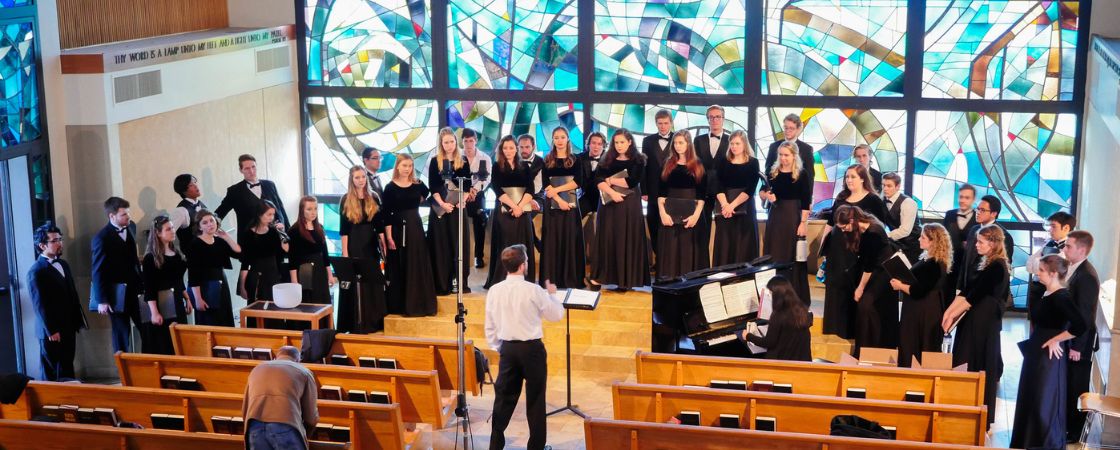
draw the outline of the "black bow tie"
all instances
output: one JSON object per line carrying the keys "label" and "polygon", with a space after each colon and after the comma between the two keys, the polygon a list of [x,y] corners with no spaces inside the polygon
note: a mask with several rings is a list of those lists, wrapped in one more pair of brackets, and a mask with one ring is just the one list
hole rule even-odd
{"label": "black bow tie", "polygon": [[117,234],[125,233],[126,232],[126,228],[114,227]]}
{"label": "black bow tie", "polygon": [[1059,249],[1059,250],[1063,249],[1066,245],[1066,241],[1057,242],[1052,240],[1046,244],[1046,247],[1050,247]]}
{"label": "black bow tie", "polygon": [[713,138],[718,139],[722,139],[722,135],[710,134],[710,137]]}
{"label": "black bow tie", "polygon": [[251,188],[259,187],[261,186],[261,182],[256,182],[258,183],[247,183],[250,189]]}
{"label": "black bow tie", "polygon": [[971,213],[957,213],[957,216],[960,218],[966,218],[966,219],[971,217]]}

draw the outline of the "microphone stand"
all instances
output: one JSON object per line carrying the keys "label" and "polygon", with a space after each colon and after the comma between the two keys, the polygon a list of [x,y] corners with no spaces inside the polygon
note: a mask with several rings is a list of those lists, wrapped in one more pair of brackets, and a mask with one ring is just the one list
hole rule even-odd
{"label": "microphone stand", "polygon": [[[463,270],[463,254],[465,191],[464,184],[470,177],[457,177],[452,172],[444,175],[444,179],[455,179],[459,192],[456,208],[458,209],[457,228],[458,239],[456,243],[457,265],[456,263],[457,283],[456,295],[457,305],[455,320],[457,331],[457,352],[458,386],[456,400],[455,415],[460,418],[463,448],[466,449],[470,448],[469,425],[469,419],[466,400],[465,377],[465,332],[466,328],[465,317],[467,313],[463,299],[463,294],[466,287],[466,275]],[[447,168],[450,168],[450,161]]]}

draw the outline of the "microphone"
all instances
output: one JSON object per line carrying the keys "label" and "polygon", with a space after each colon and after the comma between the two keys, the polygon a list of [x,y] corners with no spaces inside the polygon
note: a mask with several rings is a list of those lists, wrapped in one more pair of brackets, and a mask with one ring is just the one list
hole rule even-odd
{"label": "microphone", "polygon": [[284,231],[279,228],[280,222],[279,220],[275,220],[270,226],[277,231],[280,237],[282,243],[289,243],[290,239],[289,235]]}

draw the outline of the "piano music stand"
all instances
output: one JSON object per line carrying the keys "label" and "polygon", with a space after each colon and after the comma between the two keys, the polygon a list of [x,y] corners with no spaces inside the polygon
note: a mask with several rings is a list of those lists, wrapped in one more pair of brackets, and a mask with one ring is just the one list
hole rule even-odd
{"label": "piano music stand", "polygon": [[362,288],[363,282],[376,282],[377,278],[375,260],[370,258],[336,257],[329,257],[330,263],[339,281],[340,287],[344,289],[348,286],[356,290],[356,305],[357,319],[354,324],[355,328],[359,330],[363,329],[362,298]]}
{"label": "piano music stand", "polygon": [[566,403],[564,406],[547,413],[546,417],[566,411],[569,411],[584,419],[588,419],[589,415],[581,411],[578,406],[572,404],[571,348],[570,321],[570,311],[573,309],[589,310],[594,310],[594,307],[588,308],[587,307],[571,306],[564,302],[566,327]]}

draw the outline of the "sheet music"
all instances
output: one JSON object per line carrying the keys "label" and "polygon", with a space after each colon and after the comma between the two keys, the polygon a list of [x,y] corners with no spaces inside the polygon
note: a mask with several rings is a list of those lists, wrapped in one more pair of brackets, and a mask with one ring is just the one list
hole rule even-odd
{"label": "sheet music", "polygon": [[725,308],[723,295],[719,282],[705,284],[699,290],[700,300],[705,317],[709,323],[712,323],[724,320],[728,318],[727,312]]}
{"label": "sheet music", "polygon": [[[768,351],[766,348],[757,345],[748,341],[746,341],[748,348],[751,352],[755,354]],[[756,326],[752,322],[752,329],[757,328],[758,332],[763,336],[765,336],[768,330],[768,325]]]}
{"label": "sheet music", "polygon": [[770,280],[776,275],[776,269],[770,269],[768,270],[759,272],[754,275],[754,280],[759,297],[760,298],[764,297],[762,294]]}
{"label": "sheet music", "polygon": [[736,317],[745,315],[751,312],[757,311],[758,307],[757,295],[753,279],[741,282],[721,286],[726,312],[729,317]]}
{"label": "sheet music", "polygon": [[563,304],[586,306],[591,308],[595,307],[601,293],[592,291],[579,289],[568,289],[568,292],[564,300]]}
{"label": "sheet music", "polygon": [[761,290],[759,311],[757,317],[759,319],[769,320],[770,316],[773,311],[772,299],[772,295],[767,288],[763,287]]}

